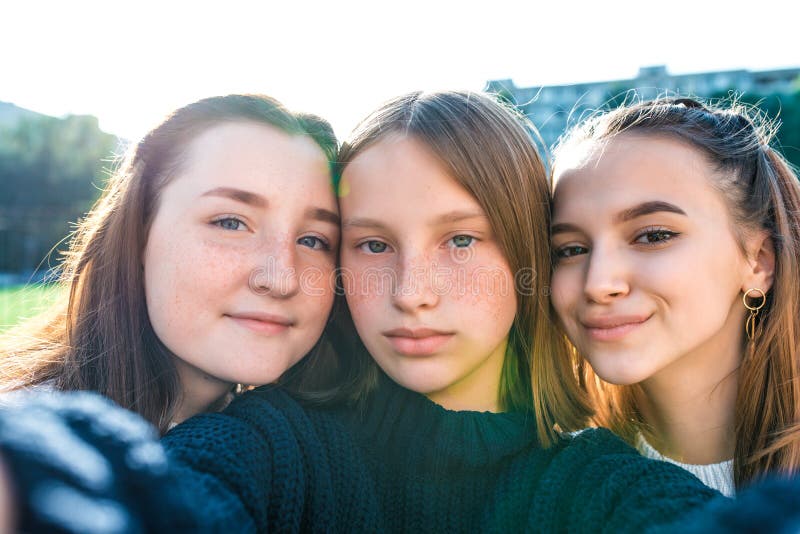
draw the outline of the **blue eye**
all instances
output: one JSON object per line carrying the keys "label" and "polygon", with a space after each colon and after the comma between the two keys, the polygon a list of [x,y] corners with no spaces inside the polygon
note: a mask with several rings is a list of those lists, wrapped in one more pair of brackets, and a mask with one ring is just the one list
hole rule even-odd
{"label": "blue eye", "polygon": [[223,229],[228,230],[235,231],[247,229],[246,225],[240,219],[233,217],[224,217],[226,218],[218,219],[211,223]]}
{"label": "blue eye", "polygon": [[330,246],[327,242],[320,238],[316,236],[303,236],[297,240],[297,243],[312,249],[321,250],[330,250]]}
{"label": "blue eye", "polygon": [[374,254],[379,254],[385,252],[389,248],[387,244],[383,242],[375,240],[369,240],[358,246],[362,251]]}
{"label": "blue eye", "polygon": [[459,248],[465,248],[469,246],[474,242],[475,238],[471,236],[467,235],[457,235],[450,240],[454,247]]}

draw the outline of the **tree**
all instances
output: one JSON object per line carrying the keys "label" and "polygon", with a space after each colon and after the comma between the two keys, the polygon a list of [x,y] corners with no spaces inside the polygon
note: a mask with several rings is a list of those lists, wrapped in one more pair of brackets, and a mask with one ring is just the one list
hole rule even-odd
{"label": "tree", "polygon": [[100,130],[96,118],[89,116],[69,116],[62,119],[37,115],[30,117],[23,117],[11,127],[0,131],[0,271],[12,272],[29,271],[35,269],[51,248],[69,234],[71,224],[84,214],[98,196],[100,187],[106,178],[105,171],[119,143],[116,137]]}

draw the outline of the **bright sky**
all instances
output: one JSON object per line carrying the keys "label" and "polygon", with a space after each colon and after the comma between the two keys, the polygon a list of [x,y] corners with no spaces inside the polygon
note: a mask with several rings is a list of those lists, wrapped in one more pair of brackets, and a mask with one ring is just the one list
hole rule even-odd
{"label": "bright sky", "polygon": [[366,114],[386,99],[411,90],[450,88],[481,89],[488,79],[511,78],[521,86],[634,78],[640,66],[666,64],[671,73],[747,68],[756,70],[800,66],[797,13],[789,1],[761,0],[741,9],[729,0],[672,0],[668,2],[541,0],[494,0],[472,1],[404,0],[399,2],[350,0],[310,2],[300,0],[204,3],[197,1],[33,1],[4,3],[0,10],[0,100],[53,115],[76,113],[96,115],[103,129],[132,139],[142,134],[167,111],[202,97],[233,92],[261,92],[275,97],[294,109],[318,113],[332,122],[339,136],[343,136]]}

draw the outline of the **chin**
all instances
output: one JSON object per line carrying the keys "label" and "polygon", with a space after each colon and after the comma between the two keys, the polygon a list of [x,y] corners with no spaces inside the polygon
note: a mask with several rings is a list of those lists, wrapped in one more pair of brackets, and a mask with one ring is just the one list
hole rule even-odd
{"label": "chin", "polygon": [[255,366],[250,369],[239,369],[234,373],[230,373],[225,379],[231,383],[253,386],[259,386],[272,383],[276,381],[289,369],[290,365],[283,366],[266,368],[263,366]]}
{"label": "chin", "polygon": [[649,373],[638,371],[634,369],[619,369],[617,368],[609,370],[605,369],[601,366],[592,366],[598,376],[606,382],[620,386],[630,386],[641,382],[647,379],[650,375]]}
{"label": "chin", "polygon": [[454,380],[452,380],[438,369],[432,369],[423,362],[413,362],[410,364],[403,364],[390,367],[382,367],[385,373],[395,382],[405,388],[420,394],[427,395],[445,389],[451,385]]}

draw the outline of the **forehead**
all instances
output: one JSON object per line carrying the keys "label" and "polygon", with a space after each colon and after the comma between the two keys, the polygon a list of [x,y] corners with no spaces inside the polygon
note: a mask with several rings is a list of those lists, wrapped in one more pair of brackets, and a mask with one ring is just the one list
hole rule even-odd
{"label": "forehead", "polygon": [[618,211],[642,202],[665,201],[681,206],[685,211],[724,208],[724,198],[714,186],[715,173],[709,161],[701,151],[682,141],[664,136],[625,133],[618,135],[604,143],[598,143],[585,147],[586,153],[581,157],[573,157],[574,166],[559,169],[554,196],[554,218],[566,213],[585,212],[599,213]]}
{"label": "forehead", "polygon": [[329,164],[323,151],[310,137],[302,135],[291,135],[270,125],[247,121],[240,121],[216,125],[200,133],[188,145],[177,174],[170,185],[185,192],[207,188],[224,186],[244,189],[271,198],[278,196],[294,196],[299,200],[305,198],[299,195],[314,195],[314,201],[335,207],[335,199],[331,189]]}
{"label": "forehead", "polygon": [[456,210],[468,209],[482,211],[476,199],[452,175],[440,159],[420,141],[412,137],[400,135],[390,135],[378,141],[356,156],[345,168],[342,178],[342,186],[346,193],[340,199],[342,213],[345,218],[354,214],[366,216],[363,212],[370,212],[369,216],[384,219],[409,219],[422,222],[434,219],[441,214]]}

